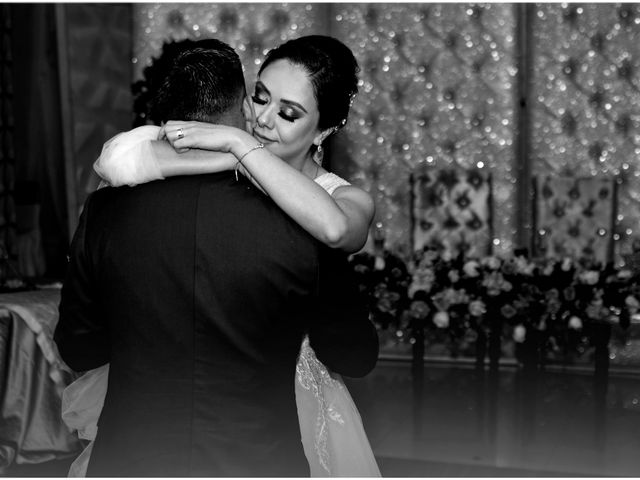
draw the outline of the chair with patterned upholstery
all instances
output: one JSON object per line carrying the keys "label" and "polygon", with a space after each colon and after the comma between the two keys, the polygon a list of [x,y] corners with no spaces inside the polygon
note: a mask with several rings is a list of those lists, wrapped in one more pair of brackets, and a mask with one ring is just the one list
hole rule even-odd
{"label": "chair with patterned upholstery", "polygon": [[489,173],[480,169],[465,169],[455,167],[445,169],[425,168],[411,174],[411,232],[412,250],[417,251],[427,246],[438,248],[455,256],[462,253],[470,257],[480,257],[491,253],[493,233],[492,222],[492,199],[491,178]]}
{"label": "chair with patterned upholstery", "polygon": [[613,259],[615,222],[617,206],[617,184],[615,178],[608,176],[599,176],[576,178],[547,176],[534,178],[534,251],[536,255],[551,258],[570,257],[574,259],[589,259],[603,264]]}

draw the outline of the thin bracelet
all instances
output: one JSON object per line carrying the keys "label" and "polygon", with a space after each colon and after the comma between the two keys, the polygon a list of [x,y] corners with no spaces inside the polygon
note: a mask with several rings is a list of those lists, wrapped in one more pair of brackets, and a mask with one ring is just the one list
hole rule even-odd
{"label": "thin bracelet", "polygon": [[259,149],[264,148],[264,144],[262,143],[258,143],[257,145],[251,148],[240,157],[237,162],[234,169],[236,181],[238,181],[238,169],[241,164],[244,168],[244,165],[242,164],[242,160],[250,153],[255,150]]}
{"label": "thin bracelet", "polygon": [[257,145],[251,148],[241,156],[238,160],[239,163],[241,163],[244,158],[250,153],[255,150],[264,148],[264,144],[262,143],[258,143]]}

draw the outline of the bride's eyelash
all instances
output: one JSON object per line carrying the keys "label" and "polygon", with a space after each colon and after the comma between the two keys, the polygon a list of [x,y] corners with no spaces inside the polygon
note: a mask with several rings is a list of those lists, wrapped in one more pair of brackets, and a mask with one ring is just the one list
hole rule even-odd
{"label": "bride's eyelash", "polygon": [[251,98],[253,102],[258,104],[261,105],[265,105],[267,102],[268,104],[267,100],[261,98],[257,95],[254,94]]}
{"label": "bride's eyelash", "polygon": [[[283,111],[281,111],[277,114],[286,121],[293,123],[293,122],[300,117],[297,116],[288,114]],[[251,98],[254,103],[261,105],[266,105],[268,102],[268,100],[261,98],[258,94],[254,94]]]}
{"label": "bride's eyelash", "polygon": [[292,123],[299,117],[291,116],[290,116],[285,113],[281,111],[281,112],[278,113],[279,116],[285,120],[290,122]]}

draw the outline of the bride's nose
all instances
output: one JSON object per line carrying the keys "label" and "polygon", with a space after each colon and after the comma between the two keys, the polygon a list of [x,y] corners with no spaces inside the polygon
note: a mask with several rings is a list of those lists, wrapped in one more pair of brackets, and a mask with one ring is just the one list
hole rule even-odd
{"label": "bride's nose", "polygon": [[271,105],[267,106],[259,112],[256,111],[257,115],[256,119],[258,126],[269,129],[273,128],[274,122],[275,109]]}

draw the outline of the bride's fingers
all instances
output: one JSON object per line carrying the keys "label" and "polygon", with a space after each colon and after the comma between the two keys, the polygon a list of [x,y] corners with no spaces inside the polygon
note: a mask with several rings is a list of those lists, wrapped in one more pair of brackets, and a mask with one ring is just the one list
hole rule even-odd
{"label": "bride's fingers", "polygon": [[157,140],[162,140],[166,139],[166,124],[163,124],[161,127],[159,132],[158,133]]}
{"label": "bride's fingers", "polygon": [[172,144],[172,145],[174,149],[177,153],[183,153],[191,149],[183,144],[187,143],[181,137],[180,139],[176,139]]}

